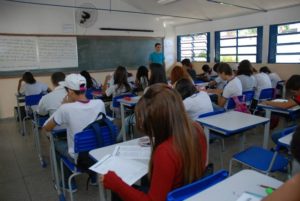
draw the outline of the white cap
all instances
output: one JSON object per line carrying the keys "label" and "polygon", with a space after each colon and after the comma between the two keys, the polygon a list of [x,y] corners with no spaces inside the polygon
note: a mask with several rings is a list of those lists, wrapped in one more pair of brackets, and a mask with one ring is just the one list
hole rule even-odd
{"label": "white cap", "polygon": [[79,74],[71,74],[67,76],[66,75],[65,81],[59,83],[60,85],[72,90],[79,91],[85,91],[86,89],[86,79],[82,76]]}

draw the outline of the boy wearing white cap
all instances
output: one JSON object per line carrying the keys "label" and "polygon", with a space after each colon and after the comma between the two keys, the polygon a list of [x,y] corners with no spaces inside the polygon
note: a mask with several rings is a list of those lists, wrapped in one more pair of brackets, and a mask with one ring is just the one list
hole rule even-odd
{"label": "boy wearing white cap", "polygon": [[[65,79],[65,81],[60,83],[61,85],[65,87],[67,91],[67,95],[64,100],[64,104],[61,105],[57,110],[47,121],[44,126],[45,131],[50,131],[54,129],[57,125],[64,125],[67,129],[67,143],[64,141],[58,141],[55,145],[56,150],[59,154],[69,158],[70,159],[75,162],[77,161],[77,154],[74,153],[74,135],[79,132],[80,132],[88,125],[97,119],[99,112],[105,113],[105,106],[102,100],[91,100],[87,99],[85,95],[86,89],[86,81],[84,77],[79,74],[69,74]],[[72,186],[72,190],[74,191],[76,187]]]}

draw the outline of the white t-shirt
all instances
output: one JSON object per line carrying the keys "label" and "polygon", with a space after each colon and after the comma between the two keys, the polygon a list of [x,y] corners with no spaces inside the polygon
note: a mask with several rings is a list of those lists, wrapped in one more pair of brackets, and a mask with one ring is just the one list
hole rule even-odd
{"label": "white t-shirt", "polygon": [[105,93],[106,93],[107,96],[111,96],[112,95],[114,97],[126,92],[130,92],[128,91],[127,91],[125,86],[122,87],[118,89],[118,85],[114,84],[116,85],[110,85],[110,87],[106,89]]}
{"label": "white t-shirt", "polygon": [[255,83],[255,79],[254,76],[240,75],[238,75],[237,78],[239,78],[240,82],[241,80],[242,88],[243,92],[246,91],[254,90]]}
{"label": "white t-shirt", "polygon": [[271,79],[272,88],[276,88],[278,82],[282,80],[277,73],[270,73],[269,75],[270,81]]}
{"label": "white t-shirt", "polygon": [[46,93],[48,88],[48,86],[46,84],[36,81],[37,82],[33,84],[29,84],[25,83],[24,86],[23,84],[20,90],[20,93],[25,95],[26,96],[35,95],[43,93]]}
{"label": "white t-shirt", "polygon": [[232,80],[228,81],[228,82],[224,88],[223,91],[222,96],[227,99],[234,96],[238,96],[242,95],[242,85],[240,80],[236,77],[235,76]]}
{"label": "white t-shirt", "polygon": [[211,100],[209,96],[206,92],[201,91],[183,100],[183,103],[185,107],[185,109],[187,113],[192,120],[196,120],[200,115],[213,111],[213,108]]}
{"label": "white t-shirt", "polygon": [[95,121],[99,113],[101,112],[105,113],[105,106],[102,100],[90,100],[87,102],[80,102],[68,103],[61,105],[53,115],[49,119],[53,118],[56,124],[65,126],[67,129],[67,133],[68,153],[76,162],[77,158],[77,154],[74,153],[74,135],[80,132],[87,126],[94,121]]}
{"label": "white t-shirt", "polygon": [[42,97],[39,103],[37,111],[40,115],[48,115],[46,114],[52,115],[59,107],[61,105],[64,98],[67,94],[67,93],[64,87],[62,86],[57,86],[53,91],[49,93]]}
{"label": "white t-shirt", "polygon": [[254,99],[258,100],[261,90],[267,88],[272,88],[271,80],[270,79],[268,75],[264,73],[258,73],[254,75],[256,82],[255,88],[255,92]]}
{"label": "white t-shirt", "polygon": [[228,81],[224,80],[219,76],[214,80],[217,84],[216,88],[219,89],[223,89],[227,82]]}

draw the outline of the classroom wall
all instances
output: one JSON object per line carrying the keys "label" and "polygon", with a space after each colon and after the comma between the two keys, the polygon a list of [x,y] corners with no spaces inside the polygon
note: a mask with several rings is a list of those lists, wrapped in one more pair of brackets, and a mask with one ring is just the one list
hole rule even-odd
{"label": "classroom wall", "polygon": [[[266,12],[253,14],[245,16],[241,16],[223,19],[200,23],[184,25],[175,27],[176,35],[182,35],[194,33],[209,32],[211,33],[211,49],[210,53],[212,62],[213,62],[215,53],[214,46],[215,43],[214,38],[214,32],[223,30],[252,27],[257,26],[263,26],[263,47],[262,64],[254,64],[255,67],[258,68],[264,65],[268,66],[273,70],[277,72],[283,79],[287,79],[290,75],[295,74],[300,74],[300,64],[269,64],[267,63],[269,43],[269,25],[290,22],[295,22],[300,21],[300,6],[295,6],[288,8],[280,9]],[[202,72],[201,67],[204,63],[195,63],[196,69],[197,71]]]}

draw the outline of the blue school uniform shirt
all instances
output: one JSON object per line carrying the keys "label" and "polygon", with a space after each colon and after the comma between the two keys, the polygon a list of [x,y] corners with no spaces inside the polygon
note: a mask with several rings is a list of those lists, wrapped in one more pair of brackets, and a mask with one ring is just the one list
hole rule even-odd
{"label": "blue school uniform shirt", "polygon": [[158,63],[162,65],[164,64],[164,60],[165,60],[164,56],[162,52],[156,53],[158,52],[154,52],[150,54],[149,59],[150,63]]}

